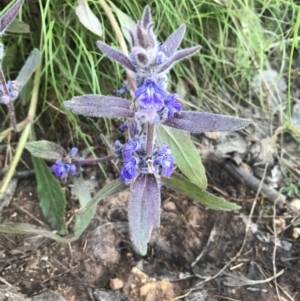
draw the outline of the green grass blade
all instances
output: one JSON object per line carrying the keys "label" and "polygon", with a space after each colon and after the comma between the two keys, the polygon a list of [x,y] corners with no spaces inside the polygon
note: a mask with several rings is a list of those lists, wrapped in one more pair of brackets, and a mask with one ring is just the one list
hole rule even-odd
{"label": "green grass blade", "polygon": [[49,168],[44,161],[44,160],[33,156],[32,159],[36,175],[37,183],[37,191],[38,193],[40,206],[42,210],[43,214],[51,224],[52,228],[59,231],[57,232],[63,235],[67,234],[67,228],[65,218],[65,209],[66,201],[61,188],[57,180],[51,172]]}

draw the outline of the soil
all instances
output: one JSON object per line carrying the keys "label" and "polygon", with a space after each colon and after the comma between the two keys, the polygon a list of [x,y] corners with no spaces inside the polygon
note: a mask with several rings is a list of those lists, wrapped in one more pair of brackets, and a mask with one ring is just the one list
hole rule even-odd
{"label": "soil", "polygon": [[[106,300],[143,300],[147,301],[156,300],[248,300],[280,300],[300,300],[299,292],[300,284],[300,242],[294,235],[297,224],[297,215],[287,206],[276,208],[261,197],[255,198],[255,192],[234,180],[231,175],[218,166],[207,162],[206,167],[212,193],[217,193],[216,189],[241,205],[242,209],[237,212],[226,212],[207,210],[200,204],[181,195],[163,188],[161,219],[161,227],[155,230],[152,235],[147,255],[141,258],[133,249],[128,235],[127,207],[128,191],[123,192],[114,197],[106,199],[98,208],[97,214],[78,241],[68,244],[62,244],[40,237],[0,234],[0,291],[3,295],[2,300]],[[10,205],[5,207],[1,216],[1,222],[21,222],[47,227],[48,223],[42,215],[37,199],[35,178],[20,181]],[[70,224],[78,203],[70,197],[67,218]],[[272,277],[279,272],[279,277]],[[276,233],[274,237],[274,222]]]}

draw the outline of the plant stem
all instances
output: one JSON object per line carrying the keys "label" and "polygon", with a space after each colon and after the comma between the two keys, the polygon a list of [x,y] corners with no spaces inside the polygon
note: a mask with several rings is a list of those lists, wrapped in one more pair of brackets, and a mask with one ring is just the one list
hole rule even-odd
{"label": "plant stem", "polygon": [[154,135],[155,125],[153,124],[148,123],[147,135],[146,146],[146,155],[150,157],[152,157],[153,149],[154,139]]}
{"label": "plant stem", "polygon": [[[11,180],[15,172],[18,163],[20,159],[29,136],[34,119],[37,105],[39,88],[41,76],[41,64],[37,69],[35,73],[33,85],[33,89],[31,99],[30,105],[27,118],[27,123],[22,133],[16,149],[15,155],[4,178],[0,184],[0,200],[6,191],[7,187]],[[41,45],[42,47],[42,40]]]}
{"label": "plant stem", "polygon": [[15,132],[18,132],[19,131],[17,127],[17,124],[15,114],[14,106],[11,100],[8,104],[7,102],[7,107],[9,115],[11,126]]}
{"label": "plant stem", "polygon": [[[5,130],[0,133],[0,142],[11,132],[13,128],[11,127]],[[26,119],[17,124],[17,128],[20,132],[23,129],[28,122]]]}

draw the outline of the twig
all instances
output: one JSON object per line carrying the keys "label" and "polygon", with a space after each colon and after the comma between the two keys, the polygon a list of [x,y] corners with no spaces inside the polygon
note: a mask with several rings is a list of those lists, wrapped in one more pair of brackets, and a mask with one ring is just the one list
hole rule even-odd
{"label": "twig", "polygon": [[[238,253],[217,273],[213,276],[209,277],[204,277],[195,273],[195,276],[204,279],[204,280],[196,284],[196,286],[200,286],[207,282],[212,280],[216,278],[224,272],[227,267],[239,257],[240,257],[244,248],[246,241],[247,234],[249,230],[250,222],[255,208],[257,201],[255,200],[252,206],[245,232],[245,236],[243,242],[243,243]],[[266,173],[267,168],[267,164],[264,171],[263,179],[261,180],[261,184],[258,188],[256,195],[256,200],[258,196],[262,187],[264,178]],[[202,256],[204,254],[200,254],[202,258]]]}
{"label": "twig", "polygon": [[[238,287],[250,285],[254,285],[258,284],[267,283],[275,279],[280,276],[284,273],[284,269],[279,272],[268,278],[260,280],[255,280],[249,279],[245,277],[239,276],[236,277],[229,274],[230,273],[226,273],[224,274],[232,278],[236,278],[240,281],[243,281],[240,283],[235,282],[230,283],[226,283],[225,285],[231,287]],[[280,298],[279,299],[280,301]]]}
{"label": "twig", "polygon": [[[35,176],[35,172],[32,168],[31,170],[21,171],[15,171],[15,172],[12,177],[13,178],[21,179],[25,179],[29,177]],[[7,172],[8,168],[4,168],[0,170],[0,179],[5,176],[6,172]]]}
{"label": "twig", "polygon": [[12,287],[14,286],[12,285],[4,279],[5,278],[0,277],[0,281],[7,285],[7,286],[11,288]]}
{"label": "twig", "polygon": [[201,150],[201,158],[205,161],[210,161],[218,164],[222,166],[232,176],[238,181],[242,182],[253,190],[257,192],[261,184],[261,193],[272,203],[278,205],[279,208],[282,208],[286,202],[286,197],[271,187],[263,183],[253,175],[247,173],[237,166],[232,162],[226,158],[222,157],[221,153],[215,150],[211,150],[210,148],[206,148],[202,147]]}
{"label": "twig", "polygon": [[[274,241],[274,247],[273,254],[272,258],[273,270],[274,275],[276,275],[276,260],[277,242],[277,233],[275,221],[276,217],[276,203],[275,201],[273,208],[273,223]],[[278,300],[282,300],[281,299],[279,291],[276,277],[275,276],[274,281],[275,287],[278,299]]]}

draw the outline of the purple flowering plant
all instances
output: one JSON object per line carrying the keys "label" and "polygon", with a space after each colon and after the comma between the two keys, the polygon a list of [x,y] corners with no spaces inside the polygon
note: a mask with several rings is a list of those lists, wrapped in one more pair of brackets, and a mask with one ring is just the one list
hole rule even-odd
{"label": "purple flowering plant", "polygon": [[[89,94],[75,97],[62,103],[65,108],[77,114],[94,117],[122,118],[124,122],[119,129],[127,132],[127,138],[124,144],[117,140],[112,146],[102,137],[111,154],[104,158],[86,159],[78,155],[78,149],[73,147],[69,153],[58,145],[49,141],[36,141],[27,143],[26,147],[34,157],[38,157],[52,161],[52,173],[63,180],[69,176],[80,187],[78,191],[85,190],[82,180],[82,166],[100,163],[119,158],[122,163],[118,180],[112,181],[103,187],[92,199],[89,192],[81,192],[79,200],[82,207],[76,218],[74,229],[75,235],[72,239],[78,238],[88,224],[95,213],[95,209],[99,199],[129,188],[130,192],[129,197],[128,215],[130,236],[133,246],[138,253],[145,255],[147,251],[147,245],[151,237],[152,229],[160,226],[161,186],[163,185],[196,199],[211,208],[229,210],[235,209],[239,207],[204,191],[207,186],[205,172],[196,148],[189,137],[189,133],[199,133],[217,131],[231,131],[238,130],[248,125],[250,121],[245,119],[209,113],[183,110],[178,95],[168,90],[169,83],[168,74],[172,67],[178,62],[195,54],[200,50],[202,46],[195,46],[188,48],[178,49],[182,41],[187,27],[182,25],[161,44],[154,33],[154,24],[149,6],[146,6],[141,19],[133,26],[126,28],[130,39],[131,53],[127,55],[101,41],[95,42],[102,53],[125,68],[127,72],[127,82],[118,92],[121,97]],[[184,176],[174,171],[177,167]],[[130,100],[126,99],[125,95],[129,95]],[[59,242],[63,239],[55,237]]]}
{"label": "purple flowering plant", "polygon": [[[168,92],[168,74],[171,68],[178,62],[198,52],[202,46],[196,46],[178,50],[185,33],[186,26],[182,25],[165,40],[161,45],[154,32],[154,24],[149,6],[146,6],[141,20],[133,28],[125,28],[129,32],[131,51],[129,56],[101,41],[97,41],[96,45],[106,56],[120,64],[129,72],[131,79],[119,92],[129,91],[133,99],[130,101],[122,97],[97,95],[86,95],[74,97],[70,100],[63,102],[66,108],[77,114],[94,117],[111,117],[125,118],[126,122],[121,129],[128,128],[128,140],[124,145],[117,141],[112,150],[113,154],[121,159],[123,163],[119,176],[122,181],[130,187],[129,206],[128,212],[130,236],[134,247],[140,254],[145,255],[153,228],[160,225],[161,186],[164,177],[171,178],[175,168],[177,154],[167,142],[158,143],[162,127],[179,129],[176,139],[180,140],[180,131],[199,133],[214,131],[231,131],[240,129],[248,125],[251,121],[244,119],[214,114],[191,111],[183,111],[178,95]],[[176,176],[176,180],[180,179]]]}

